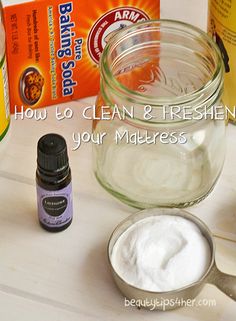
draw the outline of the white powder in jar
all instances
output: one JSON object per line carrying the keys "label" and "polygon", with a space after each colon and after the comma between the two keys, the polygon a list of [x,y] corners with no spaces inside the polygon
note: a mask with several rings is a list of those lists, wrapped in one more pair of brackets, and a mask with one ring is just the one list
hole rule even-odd
{"label": "white powder in jar", "polygon": [[116,242],[113,248],[111,256],[111,262],[114,269],[120,277],[128,283],[141,289],[159,292],[175,290],[191,284],[199,280],[206,273],[211,261],[211,252],[209,244],[207,240],[202,234],[198,226],[189,220],[179,216],[163,215],[159,215],[143,219],[134,224],[123,233]]}

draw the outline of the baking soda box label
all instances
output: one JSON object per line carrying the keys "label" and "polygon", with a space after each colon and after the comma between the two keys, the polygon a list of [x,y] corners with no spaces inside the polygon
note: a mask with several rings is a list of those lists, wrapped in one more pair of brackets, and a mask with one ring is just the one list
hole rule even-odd
{"label": "baking soda box label", "polygon": [[47,106],[97,94],[99,90],[99,70],[98,65],[101,54],[106,44],[116,31],[134,23],[146,20],[159,18],[160,7],[159,0],[146,0],[138,1],[134,0],[124,1],[120,0],[91,2],[85,0],[75,1],[42,0],[32,1],[2,1],[7,39],[7,53],[9,77],[11,113],[15,112],[15,106],[21,106],[35,108]]}

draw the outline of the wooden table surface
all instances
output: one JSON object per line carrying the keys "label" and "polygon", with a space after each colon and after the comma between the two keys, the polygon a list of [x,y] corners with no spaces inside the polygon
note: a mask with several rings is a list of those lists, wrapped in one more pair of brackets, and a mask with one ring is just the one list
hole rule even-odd
{"label": "wooden table surface", "polygon": [[[236,321],[236,303],[213,286],[207,284],[197,299],[197,303],[205,302],[206,306],[195,306],[170,312],[152,312],[124,306],[124,299],[114,285],[109,270],[106,255],[106,247],[109,236],[116,225],[135,210],[117,201],[101,188],[94,177],[92,170],[91,145],[86,144],[76,151],[72,151],[73,145],[72,132],[91,131],[91,122],[82,118],[80,109],[94,102],[94,98],[89,98],[60,106],[60,111],[70,106],[74,111],[74,116],[71,120],[57,121],[55,117],[55,106],[48,109],[48,116],[45,121],[23,120],[12,120],[11,129],[6,140],[0,144],[0,321],[90,321],[157,320],[194,321]],[[36,156],[36,147],[38,139],[47,132],[56,132],[62,134],[67,140],[73,177],[74,217],[72,226],[62,233],[52,234],[45,231],[39,226],[37,218],[35,182]],[[236,274],[236,126],[228,125],[227,142],[228,146],[224,170],[214,190],[206,200],[188,210],[197,215],[208,224],[215,236],[216,248],[216,261],[220,269],[227,273]],[[182,14],[184,19],[202,27],[206,15],[193,15],[199,10],[206,10],[206,1],[188,1],[184,0],[185,8]],[[174,18],[181,0],[176,1],[173,8],[173,1],[166,0],[163,16]],[[190,9],[191,15],[185,14]],[[214,306],[208,306],[212,301]]]}
{"label": "wooden table surface", "polygon": [[[12,120],[11,129],[7,138],[1,145],[0,178],[0,260],[0,320],[8,321],[67,320],[104,320],[156,320],[156,313],[125,307],[123,298],[113,283],[108,267],[106,255],[106,247],[109,236],[117,224],[135,210],[117,201],[99,186],[92,172],[91,145],[86,143],[76,151],[71,151],[74,146],[72,132],[91,131],[91,122],[82,118],[81,110],[90,103],[92,99],[70,103],[59,107],[61,111],[69,106],[75,111],[72,120],[57,121],[55,115],[56,107],[49,107],[47,120],[39,122],[32,120]],[[39,226],[37,218],[35,185],[36,147],[38,139],[48,132],[61,133],[67,140],[73,177],[74,211],[74,220],[70,228],[60,234],[52,234],[45,231]],[[224,170],[214,190],[206,200],[189,209],[207,223],[216,237],[216,260],[219,268],[228,273],[236,274],[236,203],[235,199],[236,166],[233,160],[236,154],[236,127],[229,125],[227,134],[228,150]],[[213,286],[207,285],[197,299],[214,300],[216,306],[212,307],[206,306],[185,308],[171,312],[158,313],[159,320],[199,320],[234,321],[236,314],[236,303]]]}

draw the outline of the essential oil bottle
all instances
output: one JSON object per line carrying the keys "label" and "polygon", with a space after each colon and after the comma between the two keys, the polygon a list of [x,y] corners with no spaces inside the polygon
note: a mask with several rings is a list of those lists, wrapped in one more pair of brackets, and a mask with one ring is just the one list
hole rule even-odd
{"label": "essential oil bottle", "polygon": [[38,141],[37,152],[37,169],[36,173],[37,193],[38,213],[39,221],[42,227],[48,231],[53,232],[58,232],[66,229],[71,224],[73,216],[72,191],[71,174],[68,157],[66,141],[63,137],[57,134],[47,134]]}

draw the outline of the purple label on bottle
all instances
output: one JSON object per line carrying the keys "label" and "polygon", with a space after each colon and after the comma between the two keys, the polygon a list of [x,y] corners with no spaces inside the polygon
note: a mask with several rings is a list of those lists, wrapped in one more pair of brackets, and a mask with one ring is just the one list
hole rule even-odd
{"label": "purple label on bottle", "polygon": [[72,185],[71,183],[63,189],[54,191],[49,191],[44,189],[37,185],[38,207],[38,213],[40,222],[45,225],[49,227],[61,227],[65,225],[70,222],[73,216],[72,192]]}

